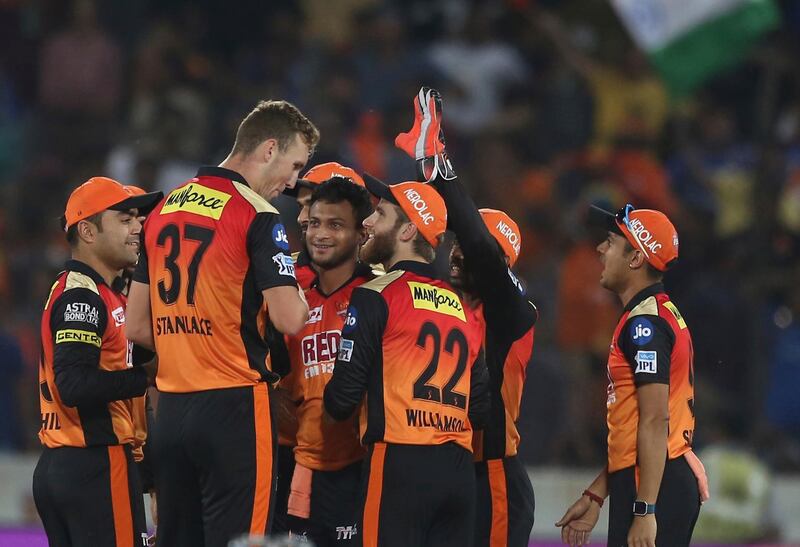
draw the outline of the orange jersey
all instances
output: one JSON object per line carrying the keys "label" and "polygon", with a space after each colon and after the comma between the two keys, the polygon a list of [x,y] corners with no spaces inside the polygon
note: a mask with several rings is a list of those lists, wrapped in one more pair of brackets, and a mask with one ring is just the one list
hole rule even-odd
{"label": "orange jersey", "polygon": [[488,410],[488,376],[483,359],[479,358],[482,338],[482,326],[471,313],[466,313],[461,299],[449,283],[436,278],[432,265],[405,261],[396,264],[390,272],[354,290],[344,328],[333,376],[325,390],[324,403],[329,414],[339,420],[348,419],[360,403],[365,400],[360,416],[360,431],[363,443],[368,444],[378,441],[401,444],[435,445],[453,442],[471,451],[473,426],[470,418],[479,415],[483,418]]}
{"label": "orange jersey", "polygon": [[487,329],[484,345],[489,372],[492,397],[490,417],[484,428],[475,432],[473,439],[473,450],[476,461],[480,461],[513,456],[517,454],[520,438],[516,423],[519,417],[523,389],[526,377],[526,369],[532,357],[535,327],[530,327],[523,336],[513,341],[503,341],[492,331]]}
{"label": "orange jersey", "polygon": [[695,426],[693,406],[694,402],[693,351],[691,336],[685,321],[660,284],[655,284],[636,295],[627,306],[615,330],[607,367],[609,380],[607,407],[608,437],[608,471],[612,472],[635,465],[637,460],[638,404],[636,386],[648,383],[669,384],[669,406],[668,459],[675,459],[690,450]]}
{"label": "orange jersey", "polygon": [[365,452],[360,442],[354,421],[332,422],[323,418],[323,399],[324,389],[331,377],[339,349],[342,329],[352,293],[355,288],[372,279],[369,268],[359,267],[352,280],[328,296],[321,293],[318,285],[314,284],[305,292],[309,307],[309,318],[303,330],[295,336],[287,337],[291,371],[280,385],[289,390],[292,398],[297,404],[298,429],[296,439],[295,457],[297,462],[306,467],[316,470],[338,470],[363,458]]}
{"label": "orange jersey", "polygon": [[193,392],[214,389],[248,386],[275,378],[269,369],[268,359],[269,347],[263,336],[267,317],[263,310],[263,290],[278,286],[296,286],[293,261],[288,253],[288,240],[276,209],[249,187],[241,175],[220,167],[202,167],[197,176],[168,194],[148,217],[145,224],[142,254],[134,279],[149,284],[154,336],[159,365],[156,382],[159,390],[169,392]]}
{"label": "orange jersey", "polygon": [[39,437],[42,444],[51,448],[65,446],[84,447],[135,443],[133,404],[131,398],[143,395],[147,387],[147,378],[143,369],[131,368],[131,347],[125,335],[125,311],[123,297],[110,288],[95,271],[84,263],[73,260],[67,263],[67,270],[61,273],[52,287],[42,316],[41,327],[42,354],[39,369],[41,424]]}

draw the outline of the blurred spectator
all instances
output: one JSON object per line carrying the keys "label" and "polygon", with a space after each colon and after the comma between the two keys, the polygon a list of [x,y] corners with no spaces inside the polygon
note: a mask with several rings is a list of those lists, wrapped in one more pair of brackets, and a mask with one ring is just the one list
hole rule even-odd
{"label": "blurred spectator", "polygon": [[541,10],[534,10],[532,16],[540,30],[552,40],[562,58],[590,84],[594,100],[594,145],[597,153],[602,153],[619,140],[627,137],[652,143],[658,139],[664,126],[668,112],[668,96],[663,84],[650,68],[644,55],[635,47],[629,46],[623,54],[620,66],[602,64],[575,47],[559,19],[551,13]]}
{"label": "blurred spectator", "polygon": [[529,70],[519,52],[513,45],[503,41],[497,27],[497,18],[487,3],[472,11],[463,30],[457,36],[434,43],[428,53],[431,62],[446,82],[441,91],[447,99],[447,116],[448,126],[466,134],[476,134],[492,123],[502,109],[505,93],[513,86],[523,86],[527,81]]}
{"label": "blurred spectator", "polygon": [[737,121],[729,111],[705,103],[698,112],[693,129],[684,142],[679,143],[679,152],[669,163],[671,177],[674,190],[688,207],[714,213],[714,235],[721,239],[731,239],[741,235],[752,228],[755,220],[754,201],[756,154],[751,144],[741,139],[737,127]]}
{"label": "blurred spectator", "polygon": [[40,96],[41,106],[54,112],[69,114],[78,114],[107,118],[113,114],[121,99],[122,56],[118,48],[98,22],[93,0],[77,0],[73,5],[72,19],[68,27],[47,40],[43,46],[40,63]]}

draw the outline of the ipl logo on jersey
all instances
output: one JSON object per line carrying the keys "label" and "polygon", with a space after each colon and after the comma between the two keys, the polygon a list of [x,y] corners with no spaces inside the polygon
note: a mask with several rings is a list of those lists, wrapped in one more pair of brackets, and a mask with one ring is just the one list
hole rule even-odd
{"label": "ipl logo on jersey", "polygon": [[295,278],[295,265],[293,259],[289,256],[283,253],[279,253],[273,256],[273,260],[278,267],[278,274],[288,276]]}

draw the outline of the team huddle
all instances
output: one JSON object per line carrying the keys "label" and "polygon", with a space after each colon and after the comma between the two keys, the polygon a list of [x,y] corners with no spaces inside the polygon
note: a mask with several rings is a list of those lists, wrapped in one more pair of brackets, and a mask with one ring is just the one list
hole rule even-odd
{"label": "team huddle", "polygon": [[[240,124],[231,153],[218,167],[201,167],[196,176],[164,196],[96,176],[71,193],[63,221],[73,256],[52,287],[43,315],[40,390],[43,453],[34,475],[34,499],[52,546],[226,546],[233,538],[288,535],[318,546],[527,546],[534,521],[534,493],[526,470],[516,456],[520,438],[516,426],[538,313],[512,269],[522,249],[520,227],[502,210],[478,209],[457,176],[446,151],[439,93],[423,87],[414,100],[414,126],[394,141],[415,163],[419,180],[390,184],[336,163],[317,164],[301,176],[320,134],[301,112],[285,101],[262,101]],[[627,308],[617,328],[609,361],[609,464],[559,522],[565,543],[585,545],[607,495],[611,498],[609,545],[688,545],[705,488],[702,466],[690,448],[694,428],[692,347],[687,327],[659,280],[677,256],[677,232],[662,212],[628,208],[608,218],[609,238],[597,247],[605,268],[601,284],[618,294]],[[293,251],[273,199],[282,193],[298,200],[301,247]],[[448,229],[454,236],[446,276],[432,263]],[[150,492],[158,537],[148,537],[142,492]],[[148,385],[158,388],[156,411],[149,413]]]}

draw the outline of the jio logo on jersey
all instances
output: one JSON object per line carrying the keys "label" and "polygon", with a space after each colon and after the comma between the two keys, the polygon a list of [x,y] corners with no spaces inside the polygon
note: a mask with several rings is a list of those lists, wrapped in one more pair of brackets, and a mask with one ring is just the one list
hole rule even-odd
{"label": "jio logo on jersey", "polygon": [[348,332],[354,329],[357,323],[357,312],[355,308],[351,306],[348,309],[347,315],[345,319],[343,328],[343,332]]}
{"label": "jio logo on jersey", "polygon": [[630,335],[633,342],[638,346],[642,346],[650,342],[653,338],[653,324],[648,319],[642,318],[637,318],[632,323],[630,327]]}
{"label": "jio logo on jersey", "polygon": [[279,248],[283,250],[289,250],[289,244],[287,234],[285,229],[282,224],[278,223],[274,227],[272,231],[272,237],[274,241]]}

